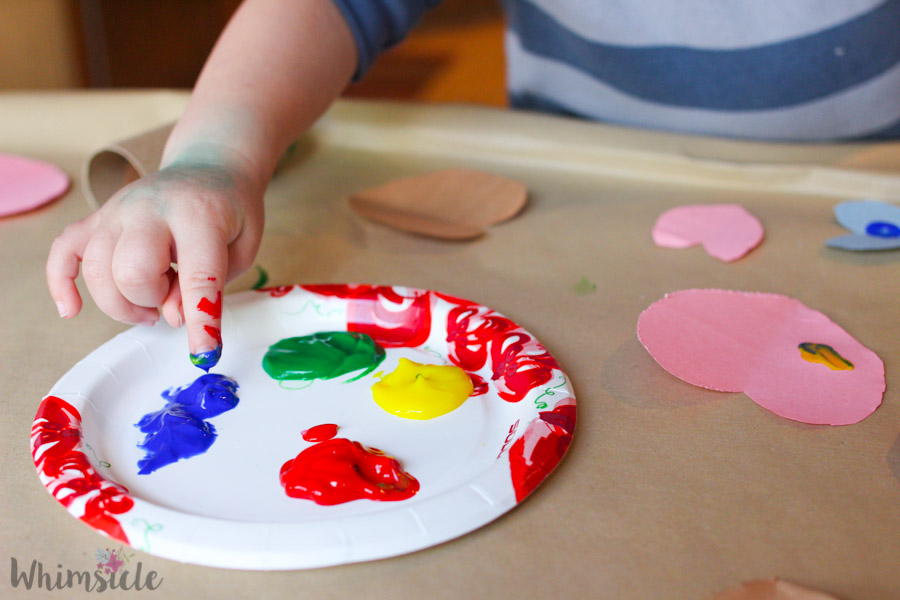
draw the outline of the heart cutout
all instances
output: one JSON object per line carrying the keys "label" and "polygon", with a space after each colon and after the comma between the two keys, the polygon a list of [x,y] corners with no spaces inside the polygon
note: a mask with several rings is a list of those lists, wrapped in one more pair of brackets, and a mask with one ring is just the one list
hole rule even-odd
{"label": "heart cutout", "polygon": [[70,182],[68,175],[53,164],[16,155],[0,154],[0,217],[29,211],[60,197],[68,190]]}
{"label": "heart cutout", "polygon": [[693,385],[724,392],[743,392],[756,403],[782,417],[811,424],[845,425],[859,422],[871,414],[881,403],[885,387],[884,365],[880,358],[823,314],[807,307],[797,300],[782,295],[707,289],[695,289],[670,293],[640,314],[637,332],[641,342],[651,355],[666,371]]}
{"label": "heart cutout", "polygon": [[401,230],[432,237],[454,240],[472,239],[484,235],[486,227],[512,218],[524,207],[527,197],[527,188],[523,183],[502,176],[473,169],[453,168],[390,181],[381,185],[353,193],[349,198],[350,205],[357,213],[367,218]]}
{"label": "heart cutout", "polygon": [[744,256],[763,240],[764,230],[760,221],[738,204],[680,205],[661,214],[652,231],[653,240],[659,246],[681,249],[701,244],[707,253],[726,262],[732,262]]}
{"label": "heart cutout", "polygon": [[900,207],[884,202],[873,200],[857,200],[839,203],[834,209],[835,216],[839,224],[854,233],[832,238],[825,242],[827,246],[844,250],[859,251],[872,251],[900,249]]}

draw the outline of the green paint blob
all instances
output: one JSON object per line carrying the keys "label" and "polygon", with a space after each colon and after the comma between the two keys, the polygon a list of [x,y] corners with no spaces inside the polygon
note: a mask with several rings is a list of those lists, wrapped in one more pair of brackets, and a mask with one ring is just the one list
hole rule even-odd
{"label": "green paint blob", "polygon": [[385,350],[368,335],[361,333],[345,332],[321,332],[311,335],[284,339],[271,346],[263,359],[262,365],[267,374],[278,381],[297,380],[331,379],[363,369],[363,372],[347,381],[354,381],[372,372],[385,359]]}

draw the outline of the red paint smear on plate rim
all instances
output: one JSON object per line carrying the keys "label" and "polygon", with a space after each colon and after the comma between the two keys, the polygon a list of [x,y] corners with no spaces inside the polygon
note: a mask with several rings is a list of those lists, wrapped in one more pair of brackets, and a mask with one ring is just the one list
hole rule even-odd
{"label": "red paint smear on plate rim", "polygon": [[305,290],[325,296],[331,296],[347,300],[347,326],[349,331],[368,334],[383,347],[413,347],[423,345],[427,340],[431,327],[431,293],[425,290],[398,288],[386,286],[324,284],[300,286]]}
{"label": "red paint smear on plate rim", "polygon": [[90,463],[86,455],[81,450],[81,415],[72,405],[55,396],[49,396],[41,403],[33,422],[31,438],[33,460],[41,480],[51,495],[76,517],[108,536],[127,544],[129,540],[116,516],[128,512],[135,505],[127,489],[103,478]]}
{"label": "red paint smear on plate rim", "polygon": [[524,500],[550,473],[558,464],[567,450],[573,438],[576,420],[576,407],[574,398],[569,397],[558,402],[551,411],[540,412],[538,417],[529,423],[523,435],[516,440],[509,449],[511,476],[517,502]]}
{"label": "red paint smear on plate rim", "polygon": [[[538,341],[512,321],[486,308],[474,305],[457,306],[450,310],[447,319],[447,338],[450,360],[471,374],[485,366],[490,358],[491,377],[498,389],[498,396],[509,402],[519,402],[533,389],[548,382],[559,367],[555,360]],[[477,389],[479,383],[473,379]]]}
{"label": "red paint smear on plate rim", "polygon": [[368,448],[357,442],[342,438],[333,438],[305,449],[295,458],[285,462],[280,471],[280,481],[288,496],[312,501],[320,505],[333,505],[361,499],[381,501],[397,501],[407,499],[415,495],[419,489],[419,482],[412,476],[404,471],[396,459],[374,448]]}

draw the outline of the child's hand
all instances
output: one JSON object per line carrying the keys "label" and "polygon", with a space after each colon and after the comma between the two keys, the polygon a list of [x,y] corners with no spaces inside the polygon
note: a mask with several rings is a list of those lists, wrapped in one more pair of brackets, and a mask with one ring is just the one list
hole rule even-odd
{"label": "child's hand", "polygon": [[[75,317],[83,304],[75,284],[80,264],[84,280],[98,307],[113,318],[126,323],[155,323],[161,313],[174,327],[186,323],[192,361],[206,369],[216,363],[220,352],[220,295],[227,280],[251,266],[263,232],[263,192],[279,158],[287,146],[299,137],[338,96],[357,68],[357,49],[353,34],[338,7],[332,2],[284,2],[280,0],[244,0],[225,29],[202,72],[186,108],[167,141],[161,170],[123,189],[91,216],[68,227],[53,243],[46,267],[49,290],[62,317]],[[177,276],[170,263],[178,263]]]}
{"label": "child's hand", "polygon": [[[221,161],[196,162],[177,161],[123,189],[90,216],[67,227],[52,245],[46,267],[48,286],[61,317],[68,318],[78,315],[83,304],[75,283],[80,264],[84,281],[97,306],[112,318],[129,324],[153,324],[158,320],[160,308],[167,322],[176,327],[186,324],[192,361],[206,370],[216,363],[221,352],[220,324],[222,291],[226,282],[251,266],[263,232],[263,194],[265,183],[237,161],[225,167]],[[177,274],[171,265],[177,263]]]}

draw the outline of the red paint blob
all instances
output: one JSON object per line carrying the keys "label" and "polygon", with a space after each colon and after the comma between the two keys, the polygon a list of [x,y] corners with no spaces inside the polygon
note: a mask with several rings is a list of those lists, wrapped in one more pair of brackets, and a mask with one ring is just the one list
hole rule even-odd
{"label": "red paint blob", "polygon": [[412,497],[419,489],[419,482],[403,470],[397,460],[374,448],[367,448],[359,443],[343,438],[333,438],[305,449],[295,458],[284,463],[280,472],[280,480],[288,496],[312,501],[320,505],[333,505],[360,499],[383,501],[398,501]]}
{"label": "red paint blob", "polygon": [[221,318],[221,310],[222,306],[221,301],[221,291],[219,291],[215,302],[211,302],[206,298],[202,298],[198,304],[197,309],[208,314],[214,318],[218,319]]}
{"label": "red paint blob", "polygon": [[311,442],[322,442],[334,438],[338,430],[338,426],[335,424],[321,424],[302,431],[301,434],[304,441]]}

